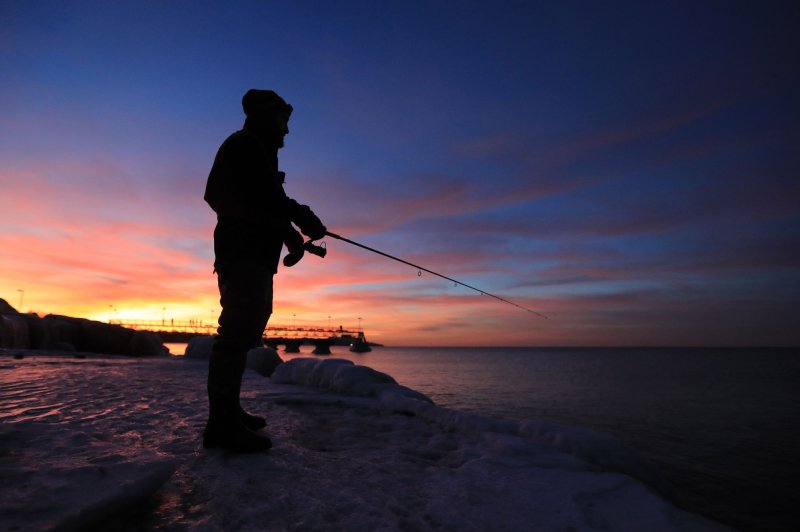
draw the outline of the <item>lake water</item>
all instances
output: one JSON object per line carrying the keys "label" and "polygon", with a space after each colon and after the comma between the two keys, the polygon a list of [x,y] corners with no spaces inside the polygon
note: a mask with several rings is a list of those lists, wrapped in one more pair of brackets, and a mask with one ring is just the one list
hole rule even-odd
{"label": "lake water", "polygon": [[[539,419],[586,427],[615,437],[653,463],[679,495],[672,497],[681,506],[743,530],[800,530],[800,352],[790,349],[721,349],[481,348],[376,348],[368,354],[351,353],[345,347],[332,347],[333,357],[346,358],[391,375],[401,384],[426,394],[441,406],[506,419]],[[285,359],[311,355],[312,346],[303,346],[301,355],[280,354]],[[180,345],[172,352],[183,353]]]}

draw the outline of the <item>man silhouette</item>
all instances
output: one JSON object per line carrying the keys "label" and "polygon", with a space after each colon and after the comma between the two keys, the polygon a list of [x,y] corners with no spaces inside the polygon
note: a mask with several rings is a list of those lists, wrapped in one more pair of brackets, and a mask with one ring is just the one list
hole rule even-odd
{"label": "man silhouette", "polygon": [[272,311],[273,276],[277,271],[282,245],[286,245],[291,253],[302,253],[303,238],[292,225],[292,221],[312,240],[325,236],[326,228],[310,208],[286,196],[283,187],[285,174],[279,170],[277,151],[283,146],[292,107],[273,91],[251,89],[243,97],[242,104],[246,119],[243,128],[229,136],[219,148],[208,179],[204,198],[218,216],[214,232],[215,270],[217,274],[221,307],[218,332],[210,357],[207,386],[209,402],[209,416],[203,437],[204,447],[225,449],[236,452],[254,452],[271,448],[270,439],[256,432],[267,424],[263,418],[246,413],[240,406],[239,397],[247,350],[261,344],[262,335]]}

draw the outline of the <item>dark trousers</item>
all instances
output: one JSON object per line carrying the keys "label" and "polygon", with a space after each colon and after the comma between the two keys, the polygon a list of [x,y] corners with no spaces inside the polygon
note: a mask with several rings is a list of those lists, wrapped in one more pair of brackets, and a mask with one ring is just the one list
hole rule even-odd
{"label": "dark trousers", "polygon": [[210,357],[207,387],[209,398],[211,418],[226,418],[238,411],[242,375],[245,368],[247,351],[256,346],[261,345],[261,338],[272,311],[273,279],[273,268],[263,262],[251,260],[241,260],[217,268],[220,299],[222,309],[219,319],[218,335],[215,340]]}

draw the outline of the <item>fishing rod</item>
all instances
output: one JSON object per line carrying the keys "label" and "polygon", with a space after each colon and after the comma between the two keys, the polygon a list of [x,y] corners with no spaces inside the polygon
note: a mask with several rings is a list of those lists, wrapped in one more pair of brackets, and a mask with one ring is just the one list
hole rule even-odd
{"label": "fishing rod", "polygon": [[[462,282],[397,257],[362,244],[328,231],[326,231],[326,235],[391,259],[418,269],[419,272],[423,271],[447,280],[498,300],[516,307],[545,319],[550,319],[545,315],[503,298]],[[306,249],[310,252],[324,257],[325,248],[319,246],[315,246],[309,242],[306,245]]]}

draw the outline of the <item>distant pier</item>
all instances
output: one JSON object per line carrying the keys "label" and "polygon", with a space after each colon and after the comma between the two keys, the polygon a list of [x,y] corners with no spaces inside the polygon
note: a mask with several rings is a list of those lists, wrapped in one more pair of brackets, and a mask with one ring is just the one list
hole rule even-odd
{"label": "distant pier", "polygon": [[[320,354],[324,354],[325,346],[338,345],[350,345],[357,341],[365,341],[365,336],[363,330],[356,330],[346,329],[341,326],[336,328],[303,326],[269,325],[263,337],[265,344],[275,347],[282,345],[289,350],[299,349],[299,345],[315,345],[315,351],[319,348]],[[211,336],[216,334],[218,325],[197,320],[121,320],[110,320],[109,323],[123,326],[130,329],[153,332],[159,335],[164,342],[187,342],[192,338],[198,336]]]}

